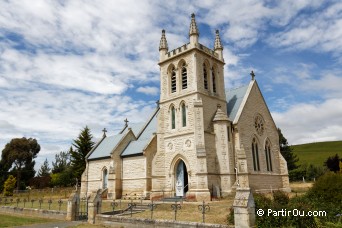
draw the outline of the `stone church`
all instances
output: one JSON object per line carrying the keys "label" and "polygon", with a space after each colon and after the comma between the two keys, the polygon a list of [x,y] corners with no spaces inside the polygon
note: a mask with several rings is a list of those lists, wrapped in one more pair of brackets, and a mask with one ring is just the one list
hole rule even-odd
{"label": "stone church", "polygon": [[280,153],[277,129],[252,71],[252,79],[248,84],[234,89],[226,89],[224,81],[224,68],[223,47],[217,30],[213,50],[199,43],[199,33],[194,13],[191,17],[189,36],[190,42],[169,52],[165,31],[163,29],[159,47],[160,85],[160,99],[154,112],[143,124],[131,124],[126,120],[123,129],[116,135],[106,136],[105,131],[103,137],[86,157],[86,169],[82,175],[81,194],[87,194],[100,188],[111,199],[115,199],[139,195],[152,199],[174,196],[184,197],[190,200],[209,200],[213,197],[223,196],[234,193],[237,187],[246,187],[254,191],[268,191],[277,189],[290,191],[286,161]]}

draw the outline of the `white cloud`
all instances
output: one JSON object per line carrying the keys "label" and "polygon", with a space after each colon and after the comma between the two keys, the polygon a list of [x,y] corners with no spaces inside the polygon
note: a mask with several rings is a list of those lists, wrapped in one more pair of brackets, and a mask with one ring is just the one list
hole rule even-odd
{"label": "white cloud", "polygon": [[145,87],[140,87],[136,90],[139,92],[144,93],[150,95],[157,95],[159,91],[159,88],[150,86],[143,86]]}
{"label": "white cloud", "polygon": [[279,128],[281,128],[285,136],[288,140],[290,144],[298,144],[311,142],[326,141],[340,140],[342,133],[342,99],[329,99],[321,103],[312,104],[300,103],[292,106],[287,111],[282,113],[278,112],[273,112],[272,114],[275,121]]}
{"label": "white cloud", "polygon": [[[165,29],[170,50],[188,42],[188,33],[191,12],[195,12],[197,22],[209,25],[211,30],[220,29],[226,63],[225,72],[225,82],[227,87],[236,87],[250,80],[250,69],[262,73],[262,67],[243,64],[251,54],[248,48],[265,37],[265,32],[269,24],[278,28],[289,25],[285,32],[279,32],[270,38],[271,44],[277,47],[286,47],[293,46],[303,48],[321,47],[322,51],[333,51],[336,42],[336,54],[340,49],[340,4],[328,7],[321,17],[318,13],[309,18],[308,23],[297,14],[306,9],[315,9],[319,7],[316,1],[283,1],[272,4],[268,1],[249,0],[237,1],[201,1],[187,3],[187,7],[180,1],[155,2],[151,1],[77,1],[27,0],[25,1],[0,1],[0,24],[0,104],[1,109],[0,116],[0,148],[12,138],[19,137],[36,137],[41,143],[42,148],[41,155],[50,156],[69,147],[71,142],[86,124],[90,127],[95,137],[102,135],[101,130],[105,127],[109,130],[108,134],[114,134],[121,128],[126,117],[132,122],[144,122],[148,117],[140,113],[151,113],[155,107],[154,101],[134,100],[126,90],[137,88],[136,92],[152,95],[158,94],[158,88],[152,86],[159,81],[158,50],[161,29]],[[329,72],[319,77],[309,77],[310,67],[305,71],[293,72],[305,83],[304,90],[309,92],[309,87],[325,91],[326,97],[332,98],[340,94],[337,85],[341,82],[337,72]],[[214,33],[207,35],[201,32],[200,40],[212,47]],[[279,76],[279,83],[283,83],[286,75],[289,84],[291,80],[284,71],[283,78]],[[313,37],[306,45],[303,40]],[[300,39],[296,36],[295,32],[300,32]],[[322,41],[317,38],[322,35]]]}
{"label": "white cloud", "polygon": [[337,2],[327,6],[323,11],[319,10],[312,14],[299,17],[289,23],[285,30],[272,35],[268,40],[273,47],[283,47],[291,50],[308,49],[319,52],[319,51],[332,52],[341,57],[342,45],[342,2]]}

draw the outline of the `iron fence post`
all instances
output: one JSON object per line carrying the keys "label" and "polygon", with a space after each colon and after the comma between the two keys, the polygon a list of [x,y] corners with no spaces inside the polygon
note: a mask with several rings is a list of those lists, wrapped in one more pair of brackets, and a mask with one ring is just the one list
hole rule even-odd
{"label": "iron fence post", "polygon": [[202,222],[205,223],[205,214],[210,211],[210,206],[207,204],[206,206],[204,200],[202,204],[203,205],[198,205],[198,209],[202,214]]}
{"label": "iron fence post", "polygon": [[136,207],[136,203],[133,203],[133,199],[131,199],[131,203],[128,203],[128,207],[130,208],[131,216],[132,217],[133,208]]}
{"label": "iron fence post", "polygon": [[175,204],[171,204],[172,211],[173,209],[175,213],[175,218],[174,216],[175,220],[174,218],[175,221],[177,217],[176,218],[177,214],[177,211],[181,209],[181,205],[176,202],[178,201],[175,201]]}
{"label": "iron fence post", "polygon": [[150,207],[151,213],[151,221],[153,218],[153,213],[154,209],[158,206],[157,205],[153,203],[153,199],[150,204],[148,204],[149,209]]}

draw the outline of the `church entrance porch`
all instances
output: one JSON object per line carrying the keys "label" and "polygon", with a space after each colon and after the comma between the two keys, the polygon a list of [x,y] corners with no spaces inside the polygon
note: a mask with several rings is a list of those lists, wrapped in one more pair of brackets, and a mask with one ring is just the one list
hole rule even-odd
{"label": "church entrance porch", "polygon": [[177,197],[184,197],[188,191],[189,188],[188,183],[188,174],[186,166],[182,159],[180,160],[176,166],[175,175],[175,193]]}

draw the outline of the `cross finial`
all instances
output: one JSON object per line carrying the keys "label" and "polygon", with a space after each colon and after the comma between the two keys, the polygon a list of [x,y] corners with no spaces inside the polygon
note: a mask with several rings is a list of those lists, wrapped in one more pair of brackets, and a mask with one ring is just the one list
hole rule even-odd
{"label": "cross finial", "polygon": [[123,121],[125,122],[125,126],[128,126],[128,122],[129,122],[127,119],[127,118]]}
{"label": "cross finial", "polygon": [[107,129],[105,128],[101,131],[103,131],[103,137],[107,137],[106,136]]}
{"label": "cross finial", "polygon": [[157,107],[159,107],[159,100],[157,100],[156,103]]}
{"label": "cross finial", "polygon": [[253,69],[250,74],[252,78],[253,81],[255,77],[254,71],[253,73]]}

